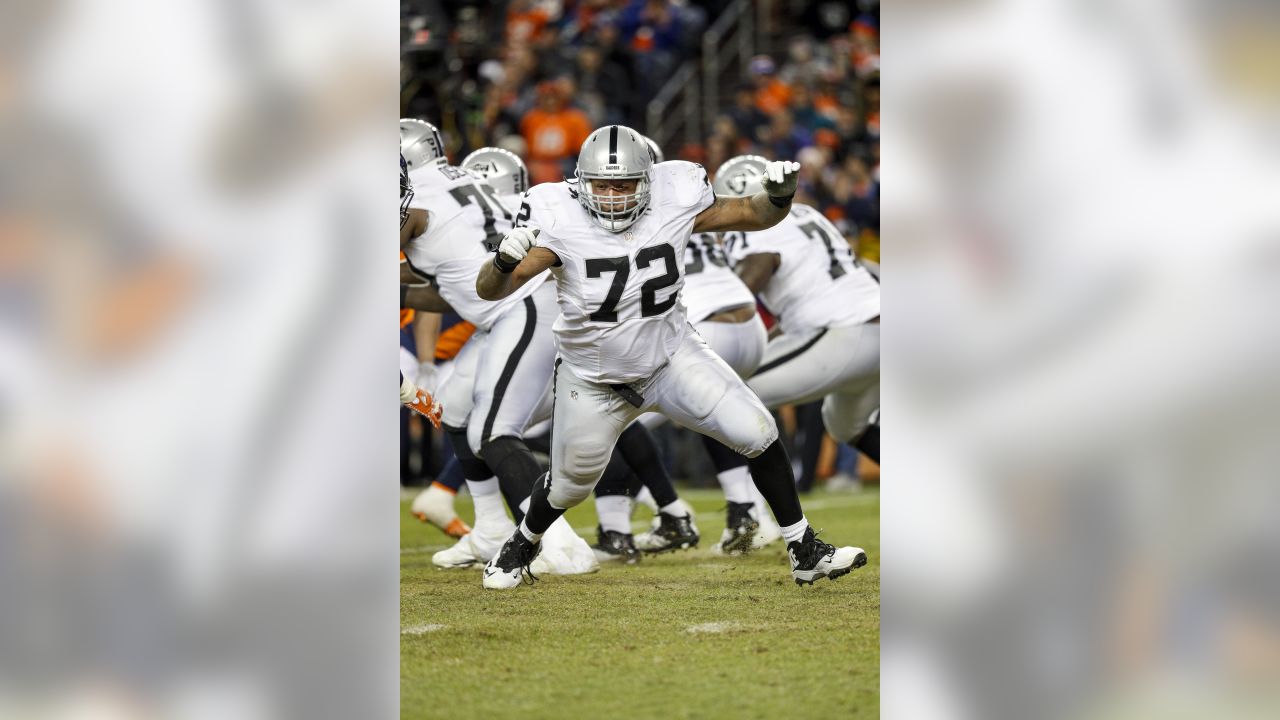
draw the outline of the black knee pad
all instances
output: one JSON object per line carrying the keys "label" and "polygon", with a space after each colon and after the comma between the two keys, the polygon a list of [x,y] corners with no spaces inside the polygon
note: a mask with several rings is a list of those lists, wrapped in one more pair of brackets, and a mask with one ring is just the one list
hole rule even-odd
{"label": "black knee pad", "polygon": [[[504,468],[514,462],[517,465],[538,467],[531,451],[522,440],[513,436],[501,436],[493,439],[482,445],[480,452],[481,457],[490,467],[495,469]],[[541,472],[541,468],[537,468],[530,480],[530,484]]]}
{"label": "black knee pad", "polygon": [[461,468],[465,479],[476,481],[481,481],[493,477],[494,473],[488,464],[474,455],[470,448],[467,438],[467,429],[445,425],[443,428]]}

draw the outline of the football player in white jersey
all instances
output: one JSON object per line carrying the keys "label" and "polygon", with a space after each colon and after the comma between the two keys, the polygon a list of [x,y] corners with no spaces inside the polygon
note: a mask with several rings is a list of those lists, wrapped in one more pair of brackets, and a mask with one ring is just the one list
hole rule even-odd
{"label": "football player in white jersey", "polygon": [[[684,255],[685,283],[680,295],[689,321],[706,342],[740,377],[747,378],[760,363],[768,335],[755,309],[755,298],[727,264],[719,233],[698,233],[688,241]],[[601,545],[609,544],[620,549],[626,559],[628,545],[649,552],[663,552],[697,540],[697,531],[690,514],[687,521],[662,508],[678,507],[678,495],[662,467],[639,474],[641,480],[630,474],[624,465],[611,461],[596,489],[596,509],[601,521]],[[782,537],[764,511],[764,501],[752,484],[744,458],[705,434],[703,438],[726,496],[728,516],[725,529],[714,550],[730,553],[746,552]],[[653,528],[631,539],[630,532],[630,512],[633,507],[627,494],[642,483],[635,499],[650,505],[655,512]],[[655,164],[665,161],[661,148],[650,137],[643,136]],[[628,436],[639,433],[635,422],[620,436],[618,444],[641,445],[641,440]],[[659,413],[647,413],[638,421],[651,428],[666,420]]]}
{"label": "football player in white jersey", "polygon": [[[434,565],[453,569],[483,564],[495,554],[512,528],[498,498],[499,489],[519,522],[532,485],[542,471],[522,439],[524,430],[541,415],[550,414],[550,379],[555,352],[550,328],[558,312],[554,288],[544,276],[497,304],[481,300],[475,290],[477,271],[513,218],[500,201],[496,190],[465,169],[448,165],[437,129],[421,120],[401,120],[402,143],[415,193],[406,225],[404,251],[413,272],[429,281],[443,304],[427,301],[431,288],[420,291],[409,307],[438,311],[448,307],[478,328],[457,356],[452,374],[439,390],[445,432],[461,464],[477,510],[472,530],[452,547],[433,556]],[[556,572],[590,572],[599,567],[590,548],[565,522],[555,528],[547,562]]]}
{"label": "football player in white jersey", "polygon": [[[670,493],[659,491],[658,526],[648,536],[647,551],[658,552],[695,546],[699,539],[690,508],[676,497],[653,439],[642,426],[627,429],[619,440],[611,466],[627,474],[632,470],[656,484],[663,483]],[[477,174],[498,191],[500,200],[513,215],[518,211],[529,182],[526,166],[515,154],[501,148],[485,147],[472,152],[459,165]],[[634,561],[638,556],[630,530],[630,500],[623,494],[620,502],[617,496],[597,503],[597,512],[600,519],[597,544],[593,546],[599,559],[606,561],[620,559]],[[623,474],[618,491],[624,493],[630,490],[626,483],[627,475]]]}
{"label": "football player in white jersey", "polygon": [[[738,274],[777,319],[783,334],[769,343],[762,363],[747,383],[767,406],[823,400],[822,415],[825,427],[836,441],[853,445],[879,462],[878,432],[869,433],[872,417],[879,405],[880,294],[878,281],[858,262],[840,231],[815,208],[794,203],[787,218],[770,229],[748,233],[730,242],[730,257]],[[740,156],[729,160],[717,171],[715,188],[718,193],[742,198],[760,190],[768,162],[759,156]]]}
{"label": "football player in white jersey", "polygon": [[[402,405],[418,413],[427,419],[436,427],[440,427],[441,407],[426,389],[418,387],[413,380],[417,372],[407,362],[402,348],[400,368],[400,400]],[[409,207],[414,194],[411,182],[409,178],[406,159],[402,153],[400,159],[400,222],[402,231],[408,221],[410,211]],[[401,309],[406,307],[406,290],[402,284]],[[404,374],[407,367],[410,371],[409,377]]]}
{"label": "football player in white jersey", "polygon": [[554,327],[558,353],[554,382],[551,469],[536,485],[524,520],[484,570],[484,588],[514,588],[528,575],[546,529],[569,508],[584,500],[600,477],[620,432],[643,412],[657,410],[685,427],[710,435],[748,457],[752,477],[772,509],[787,540],[793,578],[799,583],[840,576],[866,563],[866,552],[854,547],[835,547],[817,539],[804,517],[786,453],[771,415],[733,370],[691,329],[679,298],[684,276],[681,260],[691,232],[767,229],[785,217],[795,191],[798,163],[770,162],[763,191],[750,198],[715,198],[703,167],[679,160],[653,165],[653,154],[638,133],[617,125],[594,131],[581,147],[575,181],[538,185],[527,193],[516,223],[476,278],[479,296],[501,302],[551,269],[562,314]]}

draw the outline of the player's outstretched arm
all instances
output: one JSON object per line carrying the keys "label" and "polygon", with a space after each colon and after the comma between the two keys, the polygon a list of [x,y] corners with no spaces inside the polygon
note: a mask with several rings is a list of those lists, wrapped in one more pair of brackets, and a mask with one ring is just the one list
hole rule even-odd
{"label": "player's outstretched arm", "polygon": [[767,162],[763,183],[763,191],[749,197],[737,198],[718,196],[712,206],[704,210],[696,217],[693,229],[694,233],[735,230],[746,231],[755,231],[767,229],[779,223],[789,212],[796,189],[799,163],[788,161]]}
{"label": "player's outstretched arm", "polygon": [[521,226],[512,230],[505,236],[491,262],[485,263],[477,278],[476,286],[477,294],[483,299],[494,301],[504,298],[557,263],[560,259],[554,252],[546,248],[533,246],[538,230]]}

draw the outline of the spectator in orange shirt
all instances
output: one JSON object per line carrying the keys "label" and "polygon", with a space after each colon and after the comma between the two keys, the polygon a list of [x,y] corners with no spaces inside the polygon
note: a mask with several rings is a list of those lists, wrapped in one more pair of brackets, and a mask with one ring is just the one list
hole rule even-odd
{"label": "spectator in orange shirt", "polygon": [[558,181],[568,174],[566,161],[575,158],[583,143],[591,131],[590,121],[582,111],[569,106],[561,90],[552,82],[543,82],[536,87],[537,105],[522,117],[520,128],[528,147],[528,164],[533,184]]}
{"label": "spectator in orange shirt", "polygon": [[772,59],[765,55],[759,55],[752,59],[749,65],[749,72],[752,82],[755,87],[755,100],[757,108],[767,115],[772,115],[787,107],[791,98],[791,90],[789,86],[777,78],[775,72],[776,68]]}
{"label": "spectator in orange shirt", "polygon": [[508,9],[506,28],[507,40],[518,44],[527,43],[535,43],[541,35],[543,30],[550,18],[546,10],[530,0],[514,0]]}

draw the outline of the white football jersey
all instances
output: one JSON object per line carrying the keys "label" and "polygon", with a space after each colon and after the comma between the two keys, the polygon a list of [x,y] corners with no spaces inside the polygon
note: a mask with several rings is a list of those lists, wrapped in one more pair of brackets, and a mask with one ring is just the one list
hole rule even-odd
{"label": "white football jersey", "polygon": [[735,264],[750,254],[777,253],[782,258],[777,271],[760,294],[761,300],[778,321],[784,332],[789,334],[829,327],[847,326],[871,320],[880,314],[880,292],[878,283],[856,259],[844,237],[827,218],[813,207],[794,203],[789,215],[771,229],[742,234],[732,233],[726,238],[731,262]]}
{"label": "white football jersey", "polygon": [[497,302],[481,299],[475,291],[476,280],[484,263],[492,260],[492,252],[512,225],[514,216],[504,204],[496,191],[467,170],[446,165],[426,166],[411,173],[415,194],[409,207],[426,210],[428,217],[428,230],[405,246],[404,251],[410,265],[417,273],[426,277],[437,287],[441,295],[462,318],[485,330],[512,305],[521,301],[537,289],[546,279],[536,279],[527,283],[510,296]]}
{"label": "white football jersey", "polygon": [[[697,323],[720,311],[744,305],[755,305],[755,297],[731,268],[727,260],[723,246],[715,233],[699,233],[692,236],[687,245],[684,260],[685,282],[681,296],[689,322]],[[734,231],[726,235],[741,234]]]}
{"label": "white football jersey", "polygon": [[559,355],[582,379],[604,383],[626,383],[649,377],[668,361],[689,329],[679,297],[684,283],[684,254],[695,217],[715,201],[705,170],[700,165],[682,161],[669,161],[652,166],[649,207],[631,227],[615,234],[596,225],[576,198],[576,182],[545,183],[531,188],[517,222],[541,230],[535,243],[556,252],[561,264],[550,271],[556,280],[561,314],[554,327]]}

